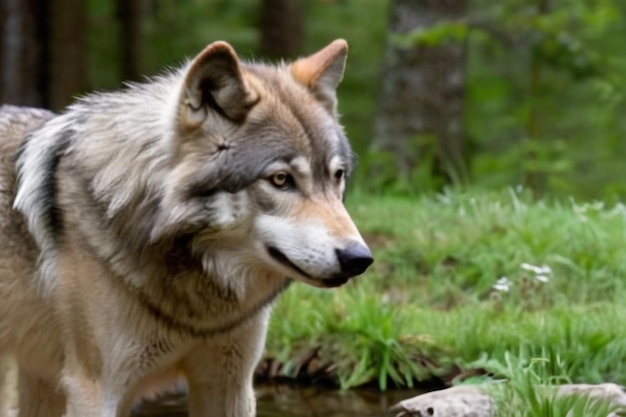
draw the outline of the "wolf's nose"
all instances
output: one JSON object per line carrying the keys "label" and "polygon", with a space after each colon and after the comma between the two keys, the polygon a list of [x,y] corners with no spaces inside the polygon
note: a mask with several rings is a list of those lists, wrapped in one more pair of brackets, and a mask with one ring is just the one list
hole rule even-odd
{"label": "wolf's nose", "polygon": [[342,275],[346,277],[352,277],[361,274],[373,263],[374,259],[368,247],[359,243],[352,243],[342,250],[337,249],[336,252],[340,266]]}

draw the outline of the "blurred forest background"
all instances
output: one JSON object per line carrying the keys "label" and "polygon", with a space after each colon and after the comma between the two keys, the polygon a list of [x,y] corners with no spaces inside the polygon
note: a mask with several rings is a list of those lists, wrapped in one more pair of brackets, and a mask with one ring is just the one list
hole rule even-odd
{"label": "blurred forest background", "polygon": [[286,59],[316,51],[335,38],[346,38],[350,45],[347,73],[339,91],[342,119],[361,162],[353,186],[368,192],[411,194],[440,189],[448,185],[485,187],[524,186],[538,195],[574,196],[578,198],[623,199],[626,195],[626,1],[618,0],[189,0],[0,0],[0,103],[40,106],[59,110],[86,91],[120,88],[123,80],[142,80],[145,75],[154,75],[191,57],[211,41],[222,39],[231,43],[243,59]]}

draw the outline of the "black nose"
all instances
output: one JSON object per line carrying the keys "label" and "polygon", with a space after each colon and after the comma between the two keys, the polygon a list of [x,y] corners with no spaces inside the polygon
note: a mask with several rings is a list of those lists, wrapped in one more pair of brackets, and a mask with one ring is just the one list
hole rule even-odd
{"label": "black nose", "polygon": [[346,277],[352,277],[361,274],[372,264],[374,260],[370,251],[367,246],[359,243],[353,243],[341,250],[337,249],[336,252],[340,266],[342,275]]}

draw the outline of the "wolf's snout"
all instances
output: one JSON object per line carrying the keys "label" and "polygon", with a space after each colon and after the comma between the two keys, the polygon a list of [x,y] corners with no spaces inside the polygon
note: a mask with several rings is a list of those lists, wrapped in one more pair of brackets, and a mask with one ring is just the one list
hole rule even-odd
{"label": "wolf's snout", "polygon": [[363,273],[374,261],[373,257],[368,247],[360,243],[353,243],[341,250],[336,250],[337,257],[341,268],[341,274],[345,277],[352,277]]}

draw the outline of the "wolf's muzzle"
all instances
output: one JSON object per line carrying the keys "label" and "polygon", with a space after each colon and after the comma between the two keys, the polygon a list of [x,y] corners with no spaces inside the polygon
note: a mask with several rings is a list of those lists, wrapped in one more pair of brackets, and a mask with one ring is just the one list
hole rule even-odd
{"label": "wolf's muzzle", "polygon": [[350,278],[362,274],[374,261],[373,257],[368,247],[360,243],[350,243],[346,248],[339,250],[335,250],[341,269],[341,277]]}

